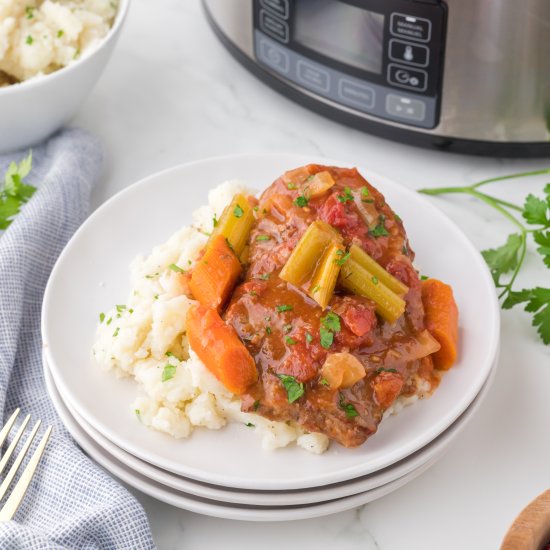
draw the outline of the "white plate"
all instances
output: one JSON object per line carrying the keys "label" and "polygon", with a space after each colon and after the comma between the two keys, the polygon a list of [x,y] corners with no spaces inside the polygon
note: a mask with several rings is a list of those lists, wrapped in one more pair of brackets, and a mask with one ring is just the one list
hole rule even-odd
{"label": "white plate", "polygon": [[75,440],[90,457],[111,473],[127,484],[157,499],[173,506],[197,513],[227,519],[249,521],[285,521],[311,519],[348,510],[375,500],[384,496],[408,483],[425,471],[438,459],[440,455],[436,455],[407,474],[393,481],[366,492],[330,501],[300,506],[281,506],[262,507],[234,504],[201,498],[166,486],[138,473],[114,457],[90,437],[86,433],[64,404],[56,389],[52,386],[48,389],[54,405],[64,424]]}
{"label": "white plate", "polygon": [[134,381],[118,379],[94,366],[90,353],[98,312],[125,300],[129,291],[128,265],[137,253],[147,253],[155,245],[165,241],[179,227],[190,222],[192,211],[207,201],[207,191],[226,179],[240,178],[259,188],[264,188],[287,169],[310,162],[340,163],[323,159],[285,155],[255,155],[212,159],[183,165],[152,176],[128,188],[105,203],[83,224],[62,253],[52,272],[44,297],[42,324],[45,352],[57,385],[64,397],[84,419],[109,440],[130,453],[161,468],[212,484],[248,489],[297,489],[331,484],[366,475],[391,465],[423,447],[450,426],[470,404],[485,382],[497,353],[499,334],[499,311],[493,283],[484,261],[462,232],[444,215],[423,197],[383,177],[361,168],[362,173],[385,194],[388,202],[404,220],[421,272],[444,280],[453,286],[460,311],[461,348],[459,362],[443,379],[440,386],[431,398],[406,409],[399,415],[384,422],[378,433],[359,449],[345,449],[335,444],[322,456],[311,455],[296,447],[269,453],[262,450],[255,433],[237,424],[220,431],[197,430],[189,440],[177,440],[160,433],[152,433],[137,422],[130,408],[138,390]]}
{"label": "white plate", "polygon": [[256,491],[221,488],[188,479],[158,468],[124,451],[102,436],[82,418],[66,403],[62,399],[57,390],[46,361],[44,361],[44,370],[47,388],[53,401],[67,410],[87,435],[100,447],[115,459],[135,472],[172,489],[214,501],[260,506],[283,506],[312,504],[353,495],[370,490],[391,482],[417,469],[424,464],[442,456],[451,443],[471,419],[480,406],[491,386],[496,370],[496,364],[492,369],[490,376],[473,402],[459,418],[444,432],[425,447],[399,462],[385,469],[364,477],[320,488],[289,491]]}

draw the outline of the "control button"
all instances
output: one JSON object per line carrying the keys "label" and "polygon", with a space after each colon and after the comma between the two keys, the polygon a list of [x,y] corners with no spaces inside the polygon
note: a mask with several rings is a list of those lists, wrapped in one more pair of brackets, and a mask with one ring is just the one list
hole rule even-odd
{"label": "control button", "polygon": [[288,19],[289,13],[289,0],[261,0],[261,5],[265,8],[269,10],[279,16],[285,19]]}
{"label": "control button", "polygon": [[426,105],[424,101],[409,98],[392,94],[388,94],[386,98],[386,111],[388,114],[398,118],[414,121],[422,121],[425,119]]}
{"label": "control button", "polygon": [[393,13],[391,16],[390,30],[393,35],[423,42],[427,42],[430,40],[431,32],[431,21],[427,19],[399,13]]}
{"label": "control button", "polygon": [[259,58],[267,65],[279,72],[285,74],[289,73],[290,65],[290,61],[288,53],[283,48],[273,44],[264,39],[260,39]]}
{"label": "control button", "polygon": [[375,91],[371,87],[346,79],[341,79],[339,82],[338,91],[339,97],[344,103],[352,105],[362,109],[371,109],[374,107],[375,99]]}
{"label": "control button", "polygon": [[416,66],[425,67],[429,64],[429,50],[427,46],[417,44],[413,44],[396,39],[391,39],[389,45],[389,56],[392,60]]}
{"label": "control button", "polygon": [[289,39],[289,28],[287,23],[275,17],[266,11],[261,9],[260,14],[260,26],[263,31],[270,36],[282,42],[287,43]]}
{"label": "control button", "polygon": [[305,85],[322,92],[328,92],[330,87],[330,76],[327,71],[311,64],[306,61],[299,60],[297,64],[297,78]]}
{"label": "control button", "polygon": [[428,76],[426,71],[401,66],[394,64],[389,64],[388,69],[388,82],[397,86],[413,90],[420,92],[426,90]]}

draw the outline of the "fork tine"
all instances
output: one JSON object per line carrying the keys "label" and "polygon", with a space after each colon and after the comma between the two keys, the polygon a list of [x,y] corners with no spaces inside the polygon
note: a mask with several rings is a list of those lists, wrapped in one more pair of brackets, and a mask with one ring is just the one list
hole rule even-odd
{"label": "fork tine", "polygon": [[46,431],[39,444],[8,499],[0,512],[0,522],[8,521],[12,519],[24,497],[27,489],[32,479],[43,453],[50,436],[53,426],[49,426]]}
{"label": "fork tine", "polygon": [[31,417],[30,415],[27,415],[17,432],[8,448],[0,461],[0,474],[2,473],[11,456],[19,441]]}
{"label": "fork tine", "polygon": [[0,447],[2,446],[8,435],[20,411],[20,408],[17,408],[12,414],[0,432]]}
{"label": "fork tine", "polygon": [[24,445],[16,458],[4,480],[0,486],[0,500],[4,497],[13,479],[16,474],[18,469],[28,450],[36,434],[41,423],[39,419],[34,426]]}

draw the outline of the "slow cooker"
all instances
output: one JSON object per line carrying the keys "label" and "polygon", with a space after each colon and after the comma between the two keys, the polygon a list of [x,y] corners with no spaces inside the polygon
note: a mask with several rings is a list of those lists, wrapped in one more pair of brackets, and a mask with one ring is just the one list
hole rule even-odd
{"label": "slow cooker", "polygon": [[341,122],[379,136],[411,144],[465,153],[526,157],[547,156],[550,152],[550,0],[338,0],[202,0],[207,16],[218,37],[239,61],[270,86],[303,105]]}

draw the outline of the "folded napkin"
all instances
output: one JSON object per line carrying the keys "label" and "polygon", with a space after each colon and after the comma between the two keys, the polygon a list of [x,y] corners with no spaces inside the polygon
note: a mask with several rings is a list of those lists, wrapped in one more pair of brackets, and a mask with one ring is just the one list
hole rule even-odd
{"label": "folded napkin", "polygon": [[[50,139],[46,144],[33,150],[33,170],[25,180],[39,189],[4,233],[0,232],[0,410],[4,423],[16,407],[21,407],[20,421],[27,413],[33,414],[31,422],[41,418],[45,426],[53,425],[52,437],[26,496],[13,521],[0,525],[0,549],[126,549],[137,550],[154,548],[146,515],[134,497],[88,458],[75,444],[59,419],[46,392],[42,368],[40,319],[43,294],[49,274],[59,254],[70,237],[87,216],[91,189],[101,170],[102,152],[98,141],[80,130],[66,130]],[[10,161],[26,157],[27,151],[0,156],[0,174],[2,178]]]}

